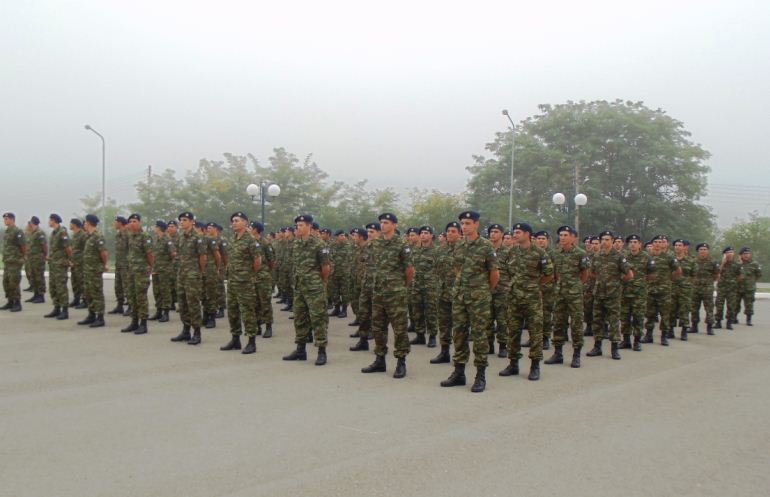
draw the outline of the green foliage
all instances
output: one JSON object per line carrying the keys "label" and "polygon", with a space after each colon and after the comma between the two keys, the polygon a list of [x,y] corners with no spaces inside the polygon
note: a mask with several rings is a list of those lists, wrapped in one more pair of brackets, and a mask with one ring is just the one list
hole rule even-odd
{"label": "green foliage", "polygon": [[763,276],[762,281],[770,281],[770,269],[770,217],[765,217],[759,216],[758,212],[749,213],[749,221],[739,221],[734,224],[728,229],[722,233],[719,245],[720,249],[726,246],[732,246],[736,252],[736,256],[741,247],[746,246],[752,250],[752,258],[762,266],[763,270]]}
{"label": "green foliage", "polygon": [[411,211],[400,220],[401,229],[412,226],[417,227],[428,225],[433,227],[435,233],[440,233],[448,222],[457,220],[458,214],[466,209],[464,195],[443,193],[437,190],[414,189],[410,192],[411,204]]}

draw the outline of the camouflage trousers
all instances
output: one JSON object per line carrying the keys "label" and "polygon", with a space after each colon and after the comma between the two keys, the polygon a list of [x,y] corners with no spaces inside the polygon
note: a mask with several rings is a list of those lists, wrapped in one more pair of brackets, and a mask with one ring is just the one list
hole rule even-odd
{"label": "camouflage trousers", "polygon": [[301,287],[294,288],[294,300],[293,307],[294,317],[295,339],[296,344],[310,343],[310,330],[313,329],[314,341],[316,347],[326,347],[328,343],[327,331],[328,329],[328,316],[326,312],[326,295],[323,287],[319,288],[305,288]]}
{"label": "camouflage trousers", "polygon": [[655,323],[659,318],[659,330],[668,332],[670,324],[671,302],[671,290],[668,288],[662,290],[648,291],[645,329],[650,332],[655,329]]}
{"label": "camouflage trousers", "polygon": [[737,305],[737,299],[738,297],[736,289],[732,287],[724,288],[717,287],[717,293],[714,312],[714,319],[717,321],[721,321],[726,308],[726,314],[724,314],[725,318],[730,319],[734,319],[736,315],[735,309]]}
{"label": "camouflage trousers", "polygon": [[271,296],[273,284],[270,272],[261,272],[257,274],[254,286],[257,306],[256,305],[256,312],[258,323],[273,324],[273,312]]}
{"label": "camouflage trousers", "polygon": [[136,270],[130,269],[128,272],[128,300],[131,307],[131,315],[132,319],[147,319],[149,315],[148,290],[150,283],[150,276],[145,268]]}
{"label": "camouflage trousers", "polygon": [[593,310],[594,294],[592,286],[595,282],[589,279],[584,286],[586,288],[583,295],[584,309],[584,321],[586,325],[592,326],[593,322]]}
{"label": "camouflage trousers", "polygon": [[441,346],[450,346],[452,342],[452,301],[440,298],[438,302],[438,315],[439,337],[439,342]]}
{"label": "camouflage trousers", "polygon": [[256,298],[255,285],[253,281],[233,281],[232,279],[228,281],[227,290],[227,317],[229,321],[230,329],[230,333],[234,336],[240,336],[243,332],[247,337],[252,337],[256,336],[258,328],[256,311],[254,303]]}
{"label": "camouflage trousers", "polygon": [[282,265],[279,271],[278,282],[278,286],[283,296],[289,298],[293,298],[293,287],[291,283],[291,269]]}
{"label": "camouflage trousers", "polygon": [[554,323],[553,341],[555,346],[563,346],[567,339],[566,334],[569,326],[571,330],[571,335],[573,348],[582,347],[584,342],[583,339],[583,292],[565,292],[563,291],[556,294],[554,309]]}
{"label": "camouflage trousers", "polygon": [[45,272],[45,262],[42,260],[30,262],[28,266],[29,267],[28,278],[29,282],[34,294],[39,295],[45,295],[46,291],[46,284],[44,272]]}
{"label": "camouflage trousers", "polygon": [[217,307],[223,309],[227,308],[227,299],[229,294],[226,289],[225,284],[225,270],[223,269],[219,271],[217,285]]}
{"label": "camouflage trousers", "polygon": [[101,270],[95,271],[84,269],[84,283],[83,287],[84,291],[83,295],[88,305],[88,311],[97,314],[103,314],[105,310],[105,302],[103,286],[103,274]]}
{"label": "camouflage trousers", "polygon": [[70,270],[71,276],[71,284],[73,295],[77,297],[83,296],[84,292],[83,270],[83,266],[82,262],[77,262],[72,266]]}
{"label": "camouflage trousers", "polygon": [[699,314],[701,305],[703,306],[705,315],[703,320],[708,324],[713,324],[714,314],[714,291],[713,284],[706,285],[696,285],[693,290],[691,306],[691,322],[693,326],[699,322],[700,320]]}
{"label": "camouflage trousers", "polygon": [[344,272],[339,272],[335,271],[331,276],[328,285],[328,295],[333,305],[341,305],[346,306],[349,300],[348,289],[348,274]]}
{"label": "camouflage trousers", "polygon": [[6,264],[4,268],[3,279],[3,286],[5,294],[7,300],[20,300],[21,296],[20,284],[21,282],[21,275],[23,264],[19,263],[20,264]]}
{"label": "camouflage trousers", "polygon": [[351,283],[349,291],[349,296],[351,308],[357,320],[359,316],[359,306],[360,302],[361,286],[359,278],[355,276],[351,278]]}
{"label": "camouflage trousers", "polygon": [[692,287],[685,287],[675,286],[672,291],[671,328],[678,326],[683,327],[687,327],[691,326],[690,319],[692,304],[692,297],[693,291]]}
{"label": "camouflage trousers", "polygon": [[550,338],[552,337],[554,326],[554,320],[553,316],[556,297],[556,292],[553,283],[550,283],[541,288],[541,292],[543,307],[543,336]]}
{"label": "camouflage trousers", "polygon": [[735,311],[735,316],[739,315],[741,308],[741,302],[744,306],[744,314],[747,316],[752,316],[754,313],[753,309],[754,305],[756,290],[740,290],[737,294],[736,304]]}
{"label": "camouflage trousers", "polygon": [[172,275],[171,268],[167,269],[159,269],[152,276],[152,289],[156,308],[160,310],[168,310],[171,308],[173,283],[171,275]]}
{"label": "camouflage trousers", "polygon": [[68,277],[68,267],[60,264],[55,264],[49,263],[49,291],[52,302],[54,306],[63,307],[67,307],[69,304],[69,294],[67,285]]}
{"label": "camouflage trousers", "polygon": [[632,293],[624,293],[621,298],[621,307],[620,311],[621,327],[621,331],[624,336],[629,335],[636,337],[641,337],[647,310],[647,297],[646,292]]}
{"label": "camouflage trousers", "polygon": [[618,293],[607,295],[594,295],[594,303],[593,316],[595,328],[595,336],[600,339],[602,335],[605,325],[607,325],[609,332],[609,339],[611,343],[620,343],[620,318],[621,296],[619,291]]}
{"label": "camouflage trousers", "polygon": [[427,283],[429,284],[419,286],[415,285],[409,289],[412,303],[412,321],[418,334],[423,334],[427,333],[430,337],[438,335],[438,301],[437,288],[435,283]]}
{"label": "camouflage trousers", "polygon": [[203,276],[203,311],[207,314],[214,314],[217,312],[219,303],[219,274],[215,268],[207,268]]}
{"label": "camouflage trousers", "polygon": [[184,273],[180,271],[177,276],[177,283],[178,309],[181,321],[185,325],[195,328],[200,328],[202,321],[202,304],[201,300],[202,292],[202,275],[196,271],[189,271]]}
{"label": "camouflage trousers", "polygon": [[473,344],[474,366],[479,367],[488,367],[487,355],[489,351],[488,335],[491,324],[492,297],[490,287],[480,287],[456,293],[452,302],[452,335],[454,347],[454,351],[452,359],[454,364],[467,364],[470,358],[469,337]]}
{"label": "camouflage trousers", "polygon": [[508,347],[508,359],[519,359],[521,356],[521,338],[523,321],[526,321],[530,340],[529,358],[535,360],[541,360],[543,357],[542,346],[543,348],[543,317],[542,302],[539,293],[535,294],[533,293],[522,299],[509,298],[509,321],[510,335]]}
{"label": "camouflage trousers", "polygon": [[171,301],[173,306],[178,301],[177,288],[177,277],[179,268],[179,264],[177,260],[175,260],[170,272],[171,290]]}
{"label": "camouflage trousers", "polygon": [[128,267],[116,267],[115,271],[114,290],[117,302],[120,304],[127,301],[128,291]]}
{"label": "camouflage trousers", "polygon": [[509,339],[509,324],[508,297],[507,293],[493,293],[491,301],[491,310],[489,334],[488,337],[494,338],[496,336],[498,344],[504,344],[507,346]]}
{"label": "camouflage trousers", "polygon": [[359,333],[362,338],[370,338],[372,329],[372,313],[373,291],[371,283],[362,285],[359,297],[358,312],[356,316],[359,322]]}
{"label": "camouflage trousers", "polygon": [[394,357],[399,358],[406,357],[410,351],[410,346],[407,329],[408,325],[407,312],[407,291],[405,287],[403,290],[398,290],[386,293],[375,293],[372,298],[372,312],[371,327],[375,342],[375,355],[380,356],[387,356],[388,326],[392,325],[394,338]]}

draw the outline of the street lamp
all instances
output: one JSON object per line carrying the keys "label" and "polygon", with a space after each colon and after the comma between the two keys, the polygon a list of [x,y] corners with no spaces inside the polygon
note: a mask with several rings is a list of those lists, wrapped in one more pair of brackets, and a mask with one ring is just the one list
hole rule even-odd
{"label": "street lamp", "polygon": [[583,193],[579,193],[574,196],[575,210],[575,230],[579,232],[579,208],[586,205],[588,201],[588,197]]}
{"label": "street lamp", "polygon": [[94,133],[101,139],[102,143],[102,182],[101,215],[101,219],[103,223],[107,223],[106,216],[106,206],[105,198],[106,200],[105,183],[105,152],[106,146],[104,137],[100,133],[90,126],[91,125],[86,124],[85,129]]}
{"label": "street lamp", "polygon": [[249,184],[246,189],[248,195],[252,196],[252,202],[257,203],[257,196],[259,196],[261,203],[261,221],[264,226],[265,220],[265,210],[266,196],[275,197],[279,196],[281,191],[280,186],[267,180],[262,180],[260,185],[254,184]]}
{"label": "street lamp", "polygon": [[508,227],[510,228],[512,225],[512,215],[513,199],[514,177],[514,162],[515,128],[514,122],[511,118],[507,109],[503,109],[502,114],[507,117],[511,125],[511,155],[510,178],[510,191],[509,195],[508,218]]}

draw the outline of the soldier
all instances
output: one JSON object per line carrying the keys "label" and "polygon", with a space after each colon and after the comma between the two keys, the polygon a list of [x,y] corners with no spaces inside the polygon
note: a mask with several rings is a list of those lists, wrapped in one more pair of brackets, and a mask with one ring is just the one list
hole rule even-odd
{"label": "soldier", "polygon": [[47,236],[39,227],[40,222],[37,216],[32,216],[28,224],[29,231],[28,236],[27,262],[29,267],[29,282],[34,296],[25,302],[38,303],[45,303],[44,296],[46,292],[46,283],[44,274],[45,270],[45,265],[48,254]]}
{"label": "soldier", "polygon": [[438,332],[437,310],[438,302],[437,254],[433,239],[433,229],[429,226],[421,226],[419,230],[419,242],[417,246],[412,248],[415,275],[409,290],[412,306],[412,321],[415,325],[416,336],[409,344],[414,345],[426,345],[426,332],[428,336],[427,347],[436,348],[436,336]]}
{"label": "soldier", "polygon": [[88,304],[88,315],[85,319],[78,322],[79,325],[88,325],[91,329],[105,326],[104,318],[105,306],[103,286],[103,273],[107,271],[108,253],[104,237],[96,229],[100,219],[91,213],[85,216],[84,229],[86,233],[86,239],[83,251],[83,284],[85,300]]}
{"label": "soldier", "polygon": [[141,215],[133,212],[128,219],[129,244],[128,251],[128,295],[131,314],[131,323],[120,331],[125,333],[132,332],[137,335],[148,333],[147,320],[149,314],[147,294],[153,269],[154,259],[152,249],[152,238],[142,230],[141,221]]}
{"label": "soldier", "polygon": [[199,223],[200,227],[196,226],[204,237],[207,248],[207,261],[206,270],[203,277],[205,328],[210,329],[216,327],[216,319],[218,315],[220,290],[219,283],[222,264],[223,260],[220,250],[220,244],[217,236],[216,223],[210,222],[206,225]]}
{"label": "soldier", "polygon": [[48,259],[49,271],[49,290],[54,309],[43,317],[61,320],[68,320],[68,290],[67,285],[68,275],[67,271],[71,264],[72,250],[70,243],[70,238],[66,228],[61,225],[62,221],[61,217],[56,213],[49,215],[49,226],[52,230],[49,243],[50,251]]}
{"label": "soldier", "polygon": [[335,233],[335,241],[329,244],[332,269],[329,285],[329,295],[333,308],[332,312],[328,315],[343,318],[347,318],[348,292],[348,287],[350,267],[349,263],[350,257],[350,249],[344,230],[337,230]]}
{"label": "soldier", "polygon": [[[228,248],[229,242],[227,238],[222,235],[223,227],[217,223],[214,223],[215,235],[217,239],[222,262],[220,266],[217,290],[218,298],[218,310],[216,316],[218,318],[225,318],[225,309],[227,306],[227,293],[225,285],[225,281],[227,278],[227,268],[229,265],[229,257]],[[247,231],[251,232],[250,229],[247,222]]]}
{"label": "soldier", "polygon": [[242,212],[237,212],[231,215],[230,220],[234,232],[234,236],[230,245],[231,258],[229,260],[227,269],[228,275],[228,310],[227,314],[230,326],[231,340],[219,349],[223,351],[241,350],[241,344],[240,337],[243,331],[248,337],[248,345],[243,349],[242,354],[252,354],[256,352],[256,337],[258,329],[255,302],[257,298],[255,284],[256,273],[262,266],[261,252],[260,244],[251,234],[247,215]]}
{"label": "soldier", "polygon": [[[594,318],[598,330],[609,329],[609,338],[611,342],[611,357],[615,360],[620,360],[619,346],[620,338],[619,330],[620,308],[622,286],[621,279],[627,281],[633,278],[634,274],[629,263],[623,255],[613,248],[614,237],[612,232],[604,231],[599,236],[601,246],[599,251],[591,261],[591,270],[595,277],[594,300]],[[602,356],[602,344],[601,331],[597,331],[593,349],[586,354],[590,357]]]}
{"label": "soldier", "polygon": [[[584,333],[586,337],[594,335],[593,326],[593,314],[594,292],[595,281],[593,274],[589,271],[587,280],[584,285],[584,318],[586,327]],[[597,252],[599,247],[599,242],[597,237],[590,236],[583,239],[586,249],[586,253],[589,260],[589,264]]]}
{"label": "soldier", "polygon": [[273,283],[271,271],[275,264],[275,254],[271,242],[265,239],[262,235],[264,228],[263,223],[255,221],[251,223],[251,233],[258,243],[258,251],[260,256],[261,262],[255,277],[255,292],[257,304],[256,311],[258,329],[257,330],[257,335],[262,334],[261,325],[265,323],[265,331],[262,338],[271,338],[273,333],[272,327],[273,321],[273,313],[271,297]]}
{"label": "soldier", "polygon": [[549,359],[545,360],[545,364],[563,364],[563,346],[566,341],[566,333],[570,326],[573,348],[573,354],[571,362],[571,368],[579,368],[581,364],[581,353],[583,345],[583,285],[588,276],[589,259],[584,250],[577,245],[577,232],[569,226],[562,226],[557,229],[558,245],[553,254],[554,274],[556,281],[554,311],[554,353]]}
{"label": "soldier", "polygon": [[720,277],[717,284],[717,293],[714,318],[715,322],[714,329],[722,329],[721,322],[725,305],[727,308],[725,317],[726,323],[726,329],[731,330],[733,329],[732,325],[736,317],[737,297],[738,286],[744,278],[742,268],[734,259],[735,252],[733,248],[728,246],[723,251],[723,255],[720,267]]}
{"label": "soldier", "polygon": [[756,290],[756,283],[762,277],[761,267],[758,263],[752,260],[752,254],[750,248],[744,247],[740,249],[739,254],[743,275],[743,279],[738,286],[737,301],[735,312],[736,323],[737,321],[737,316],[740,311],[742,301],[744,305],[744,313],[746,317],[746,326],[753,326],[752,322],[753,308]]}
{"label": "soldier", "polygon": [[[171,301],[170,310],[176,310],[176,302],[178,301],[176,288],[177,286],[177,275],[179,266],[179,262],[177,258],[173,259],[171,268],[169,272],[169,277],[171,289]],[[179,236],[178,229],[178,220],[171,220],[167,221],[167,235],[173,243],[175,253],[177,250]]]}
{"label": "soldier", "polygon": [[362,373],[385,372],[388,336],[388,325],[392,325],[394,338],[394,356],[398,361],[393,377],[399,379],[406,376],[406,358],[410,351],[410,346],[407,329],[408,325],[407,310],[408,289],[415,272],[412,261],[412,249],[396,234],[398,221],[397,216],[392,213],[382,213],[379,217],[381,236],[372,241],[372,255],[374,268],[372,302],[372,330],[375,341],[375,361],[370,365],[362,369]]}
{"label": "soldier", "polygon": [[[404,234],[405,242],[409,245],[413,252],[419,245],[420,240],[419,237],[419,232],[417,227],[408,227]],[[416,332],[416,324],[413,318],[413,307],[411,293],[410,291],[407,296],[408,332]],[[400,233],[396,234],[400,236]]]}
{"label": "soldier", "polygon": [[[349,254],[349,261],[351,268],[349,282],[350,282],[349,291],[349,297],[351,308],[355,317],[354,321],[348,324],[348,326],[359,326],[360,322],[358,318],[359,312],[359,301],[361,290],[361,276],[363,273],[363,268],[361,262],[361,256],[366,240],[366,230],[358,228],[352,228],[350,233],[352,244],[352,248]],[[355,333],[356,337],[359,336]]]}
{"label": "soldier", "polygon": [[[207,249],[203,238],[195,228],[195,218],[192,212],[187,211],[181,213],[178,217],[181,230],[177,244],[177,260],[179,260],[179,267],[177,277],[177,290],[180,318],[183,324],[183,328],[179,335],[171,339],[172,342],[185,342],[189,345],[197,345],[201,343],[202,305],[202,278],[206,269]],[[193,334],[189,333],[193,328]]]}
{"label": "soldier", "polygon": [[[628,250],[626,257],[633,273],[633,278],[622,281],[622,292],[620,316],[621,320],[621,331],[623,335],[623,340],[620,345],[619,349],[626,349],[630,348],[634,351],[642,351],[641,345],[642,331],[647,308],[647,284],[649,275],[654,273],[654,263],[650,255],[642,250],[641,239],[638,235],[632,234],[625,239]],[[630,338],[633,333],[633,346]]]}
{"label": "soldier", "polygon": [[127,300],[128,290],[128,241],[129,235],[127,229],[128,222],[126,218],[122,216],[116,216],[113,225],[116,232],[115,237],[115,272],[114,289],[117,302],[117,306],[108,313],[111,314],[125,314],[124,304]]}
{"label": "soldier", "polygon": [[705,321],[707,325],[707,335],[714,335],[713,329],[714,309],[714,282],[718,280],[720,268],[719,264],[712,260],[710,254],[710,246],[706,243],[701,243],[696,246],[697,256],[695,262],[693,281],[693,294],[691,315],[692,333],[698,333],[699,311],[702,302],[705,313]]}
{"label": "soldier", "polygon": [[452,341],[452,310],[453,288],[457,276],[454,270],[454,260],[455,252],[461,239],[461,227],[459,223],[453,221],[446,225],[445,230],[447,239],[445,246],[440,249],[438,256],[438,273],[440,284],[438,310],[439,342],[441,349],[438,355],[430,360],[431,364],[451,363],[450,348]]}
{"label": "soldier", "polygon": [[622,236],[618,234],[619,235],[616,235],[613,241],[613,248],[618,252],[622,254],[624,254],[624,240]]}
{"label": "soldier", "polygon": [[519,375],[518,363],[520,356],[522,323],[526,320],[531,344],[529,355],[531,363],[528,379],[532,381],[540,380],[540,363],[542,359],[543,333],[542,335],[543,316],[542,298],[540,292],[542,285],[549,283],[554,277],[553,265],[545,251],[532,242],[532,227],[526,223],[517,223],[513,228],[513,234],[516,244],[511,250],[512,254],[509,271],[512,275],[511,290],[509,294],[509,321],[510,337],[508,351],[509,365],[498,374],[502,376]]}
{"label": "soldier", "polygon": [[503,245],[511,249],[514,245],[514,241],[512,233],[510,231],[506,230],[504,233],[503,238]]}
{"label": "soldier", "polygon": [[81,299],[83,295],[83,251],[86,239],[86,234],[83,230],[83,225],[81,219],[73,218],[70,223],[72,254],[71,279],[71,283],[73,294],[73,299],[68,306],[79,309],[87,307],[84,300],[81,304]]}
{"label": "soldier", "polygon": [[152,277],[153,296],[155,301],[156,309],[156,313],[148,318],[150,320],[157,320],[160,322],[168,322],[172,299],[172,294],[171,289],[173,281],[171,275],[173,271],[174,260],[176,256],[176,249],[174,241],[171,239],[167,232],[168,225],[162,220],[157,220],[154,229],[156,237],[152,247],[154,262]]}
{"label": "soldier", "polygon": [[508,300],[512,282],[511,263],[512,252],[510,247],[503,245],[503,226],[499,224],[491,224],[487,229],[488,235],[497,256],[500,276],[499,280],[492,293],[492,301],[490,326],[488,339],[489,343],[489,354],[494,354],[495,335],[499,345],[499,357],[507,357],[507,346],[509,338],[509,331]]}
{"label": "soldier", "polygon": [[22,310],[20,285],[21,279],[21,272],[24,265],[24,260],[27,250],[26,240],[23,232],[15,224],[15,214],[10,212],[3,213],[3,219],[5,227],[3,249],[3,261],[4,265],[3,282],[3,286],[7,302],[0,310],[9,310],[12,312],[18,312]]}
{"label": "soldier", "polygon": [[688,254],[689,245],[689,241],[681,239],[674,240],[674,252],[679,266],[682,271],[681,276],[673,282],[672,300],[671,329],[677,326],[677,322],[681,329],[681,334],[680,339],[687,342],[687,335],[690,325],[690,317],[692,305],[693,279],[695,267],[695,260]]}
{"label": "soldier", "polygon": [[289,312],[293,311],[294,290],[293,285],[294,272],[293,261],[293,255],[295,227],[287,227],[284,233],[284,238],[283,259],[281,263],[281,272],[279,277],[282,283],[284,295],[284,300],[285,306],[279,310]]}
{"label": "soldier", "polygon": [[[550,346],[551,336],[553,332],[553,311],[555,304],[555,280],[551,280],[541,286],[541,291],[543,307],[543,350],[549,350]],[[540,231],[535,234],[535,242],[539,248],[546,252],[549,259],[553,262],[553,250],[550,245],[550,236],[548,232],[544,231]]]}
{"label": "soldier", "polygon": [[310,342],[310,333],[313,329],[318,354],[314,365],[321,366],[327,363],[326,347],[328,343],[327,332],[329,315],[325,312],[326,302],[325,286],[331,272],[329,250],[320,239],[310,235],[314,217],[308,214],[295,217],[296,237],[292,250],[294,277],[294,320],[296,349],[288,355],[283,357],[283,361],[307,360],[306,344]]}
{"label": "soldier", "polygon": [[660,316],[661,345],[669,346],[668,340],[671,312],[671,297],[672,280],[682,274],[677,259],[666,252],[667,241],[664,235],[656,235],[653,239],[651,254],[653,265],[653,270],[649,276],[646,321],[645,325],[646,331],[641,343],[652,343],[655,324],[657,317]]}
{"label": "soldier", "polygon": [[350,347],[350,351],[362,351],[369,350],[368,340],[372,337],[372,305],[375,269],[376,267],[373,255],[373,249],[374,240],[378,238],[380,234],[380,225],[377,221],[366,225],[366,236],[364,245],[360,253],[360,257],[359,264],[361,268],[360,281],[361,290],[359,299],[357,319],[359,320],[359,327],[356,333],[352,334],[351,338],[359,337],[358,343]]}

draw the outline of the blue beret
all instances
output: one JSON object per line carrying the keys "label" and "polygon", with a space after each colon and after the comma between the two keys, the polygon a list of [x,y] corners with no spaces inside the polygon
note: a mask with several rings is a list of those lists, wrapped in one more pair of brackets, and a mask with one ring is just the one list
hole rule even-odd
{"label": "blue beret", "polygon": [[15,220],[15,214],[11,212],[7,212],[3,214],[3,217],[4,219],[7,218]]}
{"label": "blue beret", "polygon": [[264,230],[264,226],[261,222],[257,221],[254,221],[250,223],[251,227],[261,234]]}
{"label": "blue beret", "polygon": [[684,246],[684,240],[682,239],[677,239],[675,240],[674,240],[673,244],[676,245],[678,243],[682,243]]}
{"label": "blue beret", "polygon": [[100,221],[99,219],[96,215],[92,214],[87,214],[85,217],[85,221],[92,225],[92,226],[96,226],[98,225]]}
{"label": "blue beret", "polygon": [[493,223],[487,227],[487,233],[489,233],[493,230],[497,230],[501,232],[505,231],[504,227],[500,224],[496,223]]}
{"label": "blue beret", "polygon": [[573,228],[572,227],[567,225],[563,225],[563,226],[558,227],[556,231],[557,235],[565,231],[569,233],[571,233],[573,232]]}
{"label": "blue beret", "polygon": [[550,238],[550,236],[548,232],[544,231],[539,231],[534,234],[535,237],[543,237]]}
{"label": "blue beret", "polygon": [[159,228],[163,231],[167,231],[166,230],[168,226],[166,222],[162,220],[157,220],[155,224],[155,226]]}
{"label": "blue beret", "polygon": [[734,249],[730,246],[728,246],[723,249],[723,254],[726,254],[728,252],[734,252]]}
{"label": "blue beret", "polygon": [[178,226],[178,222],[177,221],[172,219],[172,220],[167,221],[167,226],[172,226],[170,225],[177,226]]}
{"label": "blue beret", "polygon": [[641,242],[641,240],[640,236],[635,234],[630,234],[632,235],[627,236],[625,240],[626,243],[628,243],[633,240],[636,240]]}
{"label": "blue beret", "polygon": [[72,218],[70,221],[70,224],[74,225],[80,228],[84,227],[83,226],[82,222],[80,219],[76,218]]}
{"label": "blue beret", "polygon": [[429,233],[432,235],[434,232],[433,228],[431,226],[425,225],[421,227],[420,226],[419,231],[420,233],[424,232],[424,231]]}
{"label": "blue beret", "polygon": [[336,236],[344,235],[346,234],[345,230],[339,229],[334,232],[335,237]]}
{"label": "blue beret", "polygon": [[749,247],[742,247],[739,252],[739,255],[741,255],[745,253],[751,253],[751,251]]}
{"label": "blue beret", "polygon": [[387,220],[394,223],[398,224],[398,219],[396,215],[395,214],[386,212],[379,215],[378,220],[380,221]]}
{"label": "blue beret", "polygon": [[320,233],[328,234],[331,235],[331,230],[328,228],[324,228],[320,230]]}
{"label": "blue beret", "polygon": [[531,226],[527,223],[516,223],[512,228],[512,230],[518,230],[532,234],[533,230]]}
{"label": "blue beret", "polygon": [[312,225],[312,229],[318,231],[320,230],[320,224],[317,222],[313,222]]}
{"label": "blue beret", "polygon": [[295,233],[295,228],[292,226],[290,226],[286,228],[286,232],[289,233]]}
{"label": "blue beret", "polygon": [[469,210],[470,211],[465,211],[460,213],[458,217],[459,220],[466,219],[470,219],[474,221],[478,221],[480,219],[480,215],[479,213],[475,211]]}
{"label": "blue beret", "polygon": [[120,224],[124,225],[128,224],[128,222],[126,218],[122,216],[116,216],[115,219],[115,221],[120,223]]}
{"label": "blue beret", "polygon": [[307,223],[313,223],[313,216],[309,214],[304,214],[298,216],[294,218],[294,223],[304,222]]}
{"label": "blue beret", "polygon": [[373,222],[368,224],[367,223],[366,228],[367,230],[371,230],[380,231],[381,229],[380,223],[376,222]]}
{"label": "blue beret", "polygon": [[180,220],[184,218],[193,221],[195,220],[195,217],[193,213],[188,211],[186,211],[179,214],[178,219]]}
{"label": "blue beret", "polygon": [[450,222],[446,225],[445,230],[447,231],[451,228],[455,228],[458,230],[462,229],[461,228],[460,224],[457,222],[454,221]]}
{"label": "blue beret", "polygon": [[38,217],[36,216],[32,216],[30,220],[30,223],[34,225],[39,225],[40,223],[40,221]]}
{"label": "blue beret", "polygon": [[600,232],[597,238],[598,238],[600,241],[602,237],[608,236],[614,239],[615,238],[613,232],[608,230],[607,230]]}
{"label": "blue beret", "polygon": [[196,221],[195,223],[195,227],[200,229],[204,229],[206,228],[206,224],[204,222],[200,221]]}
{"label": "blue beret", "polygon": [[57,223],[61,224],[62,223],[62,219],[58,214],[52,213],[54,214],[50,214],[49,219],[54,221]]}
{"label": "blue beret", "polygon": [[137,221],[141,221],[141,215],[138,213],[132,213],[128,218],[129,221],[133,219],[136,219]]}
{"label": "blue beret", "polygon": [[207,229],[209,227],[217,228],[217,223],[214,222],[210,222],[206,224]]}
{"label": "blue beret", "polygon": [[416,227],[410,227],[406,230],[406,234],[410,234],[412,233],[419,234],[419,229]]}
{"label": "blue beret", "polygon": [[705,249],[710,249],[710,247],[708,243],[703,242],[696,245],[696,250],[698,250],[703,247],[707,248]]}
{"label": "blue beret", "polygon": [[586,242],[590,242],[592,238],[590,235],[585,237],[584,236],[583,240],[584,244]]}
{"label": "blue beret", "polygon": [[236,217],[238,217],[248,222],[249,220],[248,216],[243,212],[239,211],[234,213],[230,216],[230,220],[232,223],[232,220]]}

